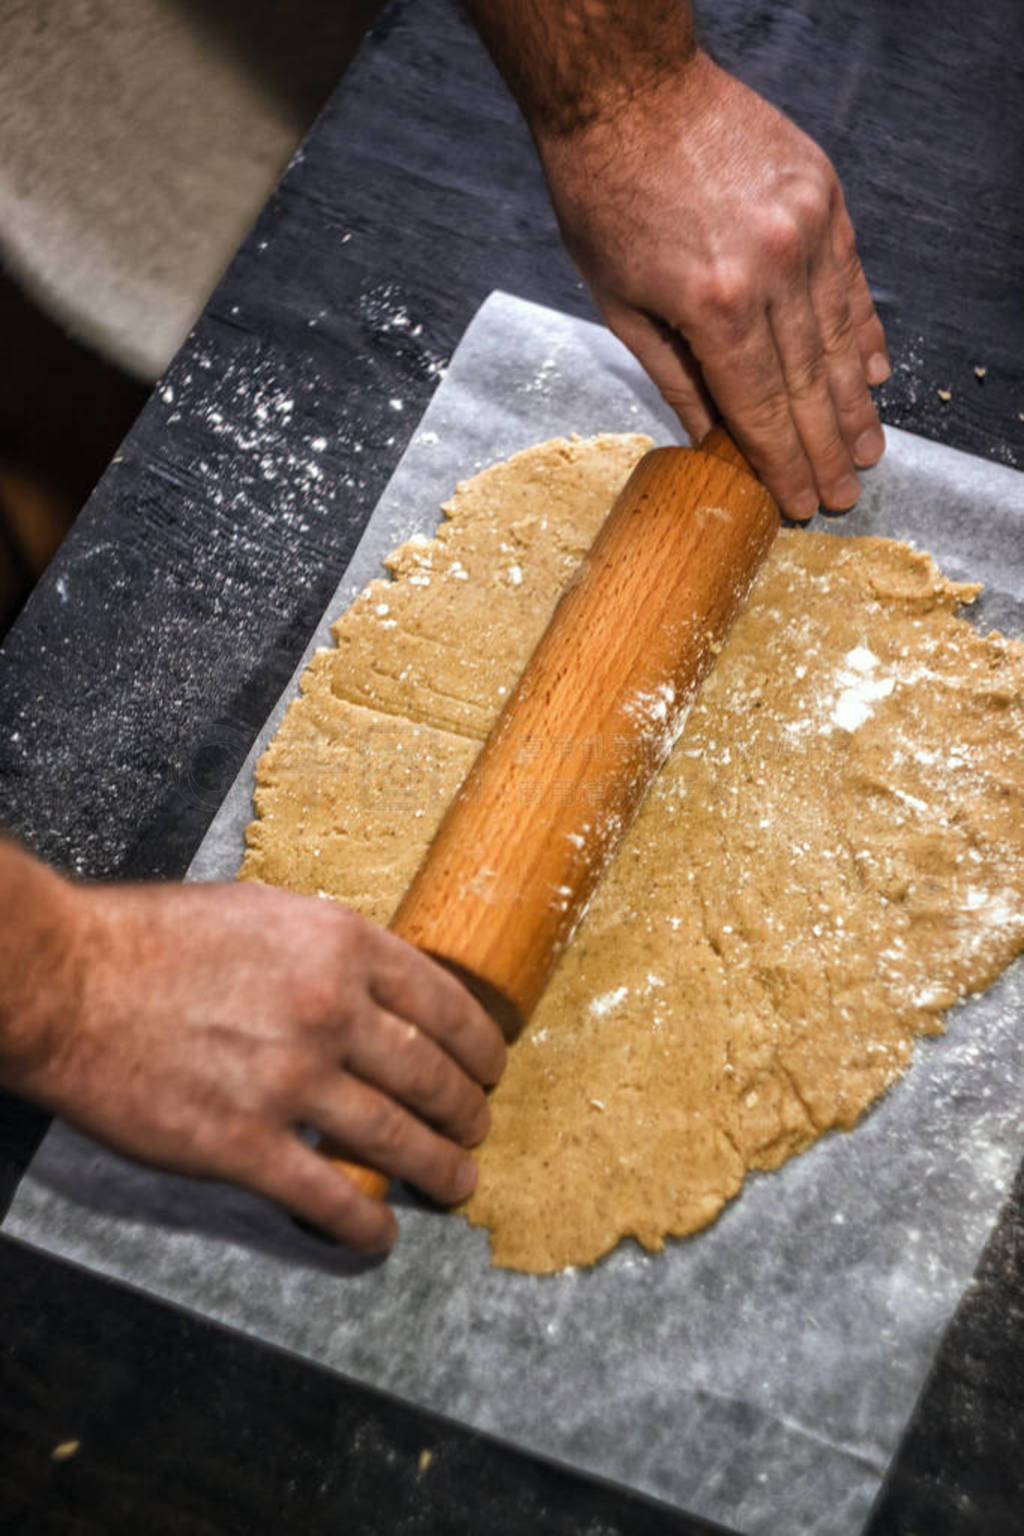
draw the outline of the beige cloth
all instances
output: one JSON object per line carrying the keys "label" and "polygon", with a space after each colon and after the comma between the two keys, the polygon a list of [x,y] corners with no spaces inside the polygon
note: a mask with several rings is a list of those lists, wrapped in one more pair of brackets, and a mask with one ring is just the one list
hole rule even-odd
{"label": "beige cloth", "polygon": [[177,349],[320,106],[343,72],[375,7],[374,0],[347,4],[317,0],[205,0],[6,0],[0,8],[0,256],[31,296],[84,340],[143,379],[155,379]]}

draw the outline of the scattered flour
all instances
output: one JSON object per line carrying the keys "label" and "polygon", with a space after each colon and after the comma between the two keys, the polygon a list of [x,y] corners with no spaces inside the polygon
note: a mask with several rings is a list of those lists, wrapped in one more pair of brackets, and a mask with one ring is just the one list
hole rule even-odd
{"label": "scattered flour", "polygon": [[892,676],[875,676],[879,663],[878,659],[866,646],[858,645],[849,651],[844,658],[845,665],[837,670],[835,678],[840,690],[833,703],[830,718],[830,725],[851,733],[873,715],[873,705],[893,692],[896,679]]}
{"label": "scattered flour", "polygon": [[589,1010],[593,1015],[604,1016],[622,1004],[628,995],[629,989],[624,985],[593,998],[589,1006]]}

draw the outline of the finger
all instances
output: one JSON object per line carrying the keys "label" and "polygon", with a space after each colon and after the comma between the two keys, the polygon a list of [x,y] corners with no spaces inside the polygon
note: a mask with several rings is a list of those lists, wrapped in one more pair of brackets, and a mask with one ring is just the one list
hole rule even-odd
{"label": "finger", "polygon": [[690,339],[712,395],[740,445],[786,515],[797,520],[808,520],[818,508],[819,498],[812,469],[792,415],[789,394],[767,316],[761,313],[742,337],[723,346],[713,327],[697,320]]}
{"label": "finger", "polygon": [[481,1142],[489,1127],[490,1117],[485,1094],[432,1039],[411,1023],[382,1009],[360,1018],[354,1027],[352,1039],[345,1055],[345,1067],[366,1083],[378,1088],[426,1120],[452,1140],[468,1147]]}
{"label": "finger", "polygon": [[846,286],[857,344],[863,363],[867,384],[877,387],[891,375],[891,367],[884,329],[877,313],[859,257],[852,223],[841,197],[833,222],[833,256],[841,277]]}
{"label": "finger", "polygon": [[398,1229],[394,1214],[385,1203],[365,1195],[333,1164],[289,1133],[281,1133],[274,1141],[257,1173],[240,1181],[351,1247],[366,1253],[385,1252],[394,1244]]}
{"label": "finger", "polygon": [[389,1175],[412,1183],[440,1204],[453,1204],[467,1197],[476,1183],[476,1167],[468,1152],[437,1133],[386,1094],[352,1076],[340,1074],[328,1084],[316,1089],[304,1111],[304,1118],[353,1159]]}
{"label": "finger", "polygon": [[481,1084],[492,1085],[501,1078],[508,1053],[500,1029],[466,988],[441,966],[393,934],[377,928],[369,991],[378,1006],[417,1026],[447,1052],[469,1076]]}
{"label": "finger", "polygon": [[657,322],[639,311],[610,302],[602,305],[602,313],[612,331],[634,355],[677,416],[692,442],[697,443],[710,431],[715,421],[715,415],[697,363],[686,341],[666,323]]}
{"label": "finger", "polygon": [[868,391],[864,364],[854,326],[847,284],[829,252],[814,270],[811,282],[812,302],[824,349],[829,391],[840,433],[855,465],[868,466],[878,461],[884,451],[885,442],[876,409]]}
{"label": "finger", "polygon": [[852,505],[860,491],[852,460],[838,422],[831,394],[825,341],[805,290],[801,293],[792,292],[770,310],[770,322],[786,386],[792,418],[814,475],[819,501],[826,507],[837,509]]}

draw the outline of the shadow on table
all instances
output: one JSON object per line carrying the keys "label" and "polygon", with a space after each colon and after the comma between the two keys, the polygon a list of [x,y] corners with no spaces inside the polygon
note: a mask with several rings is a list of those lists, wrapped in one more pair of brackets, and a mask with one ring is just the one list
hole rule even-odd
{"label": "shadow on table", "polygon": [[[344,1278],[361,1275],[385,1262],[381,1256],[366,1257],[351,1252],[262,1197],[226,1183],[200,1180],[148,1168],[102,1148],[63,1123],[54,1126],[31,1171],[31,1186],[25,1193],[39,1216],[46,1219],[45,1206],[58,1202],[80,1208],[84,1215],[111,1221],[111,1244],[117,1243],[116,1229],[148,1227],[163,1238],[170,1234],[212,1239],[264,1254],[270,1258]],[[401,1219],[402,1211],[430,1211],[436,1208],[402,1183],[396,1183],[389,1201]],[[71,1230],[75,1213],[63,1211],[56,1218],[58,1226]]]}

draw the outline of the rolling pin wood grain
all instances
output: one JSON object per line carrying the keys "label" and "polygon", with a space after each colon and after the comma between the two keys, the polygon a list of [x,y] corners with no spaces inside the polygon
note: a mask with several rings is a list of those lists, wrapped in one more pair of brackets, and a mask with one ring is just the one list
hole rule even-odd
{"label": "rolling pin wood grain", "polygon": [[[715,428],[697,449],[655,448],[640,460],[562,598],[534,654],[454,799],[389,927],[439,961],[464,980],[512,1040],[529,1017],[648,788],[681,731],[691,704],[774,539],[779,523],[778,509],[723,429]],[[380,1175],[343,1165],[367,1192],[383,1196],[387,1185]]]}

